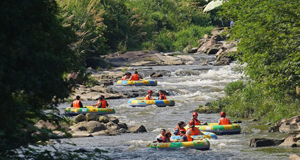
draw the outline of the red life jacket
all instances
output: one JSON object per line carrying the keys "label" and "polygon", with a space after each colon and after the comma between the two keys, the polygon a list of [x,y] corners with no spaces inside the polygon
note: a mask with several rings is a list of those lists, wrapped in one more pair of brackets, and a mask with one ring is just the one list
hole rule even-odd
{"label": "red life jacket", "polygon": [[165,95],[163,94],[160,95],[158,100],[162,100],[167,99]]}
{"label": "red life jacket", "polygon": [[99,107],[102,108],[106,108],[107,105],[107,101],[105,100],[100,101],[102,100],[98,100],[98,104],[97,102],[96,106],[99,106],[100,102],[101,103],[103,104]]}
{"label": "red life jacket", "polygon": [[139,74],[133,74],[131,78],[132,82],[133,81],[139,80]]}
{"label": "red life jacket", "polygon": [[231,124],[228,118],[224,117],[221,117],[220,120],[220,125],[226,125]]}
{"label": "red life jacket", "polygon": [[190,128],[188,129],[191,130],[191,136],[195,135],[199,135],[200,134],[200,130],[196,127],[192,128],[194,129]]}
{"label": "red life jacket", "polygon": [[201,122],[197,119],[192,118],[191,122],[195,123],[193,124],[196,125],[201,125]]}
{"label": "red life jacket", "polygon": [[189,135],[186,134],[187,140],[188,141],[193,141],[193,138]]}
{"label": "red life jacket", "polygon": [[80,104],[78,104],[82,101],[78,100],[74,100],[76,101],[73,101],[73,108],[80,108]]}

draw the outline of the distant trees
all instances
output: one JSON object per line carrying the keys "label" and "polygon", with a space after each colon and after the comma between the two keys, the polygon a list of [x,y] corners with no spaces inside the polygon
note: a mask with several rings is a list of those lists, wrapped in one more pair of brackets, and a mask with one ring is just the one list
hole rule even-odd
{"label": "distant trees", "polygon": [[240,41],[239,45],[239,54],[236,55],[241,63],[246,63],[245,73],[251,77],[254,80],[262,84],[270,92],[277,92],[283,95],[287,94],[292,96],[296,96],[296,86],[300,85],[300,33],[300,8],[298,0],[272,0],[266,1],[244,0],[231,0],[222,6],[222,15],[233,20],[237,25],[231,29],[231,38]]}
{"label": "distant trees", "polygon": [[77,61],[77,57],[68,45],[74,43],[75,34],[67,27],[63,27],[60,20],[57,18],[58,12],[58,7],[55,0],[20,0],[16,1],[0,1],[1,8],[0,13],[0,53],[1,57],[0,70],[0,88],[1,92],[0,101],[0,117],[1,121],[0,126],[0,157],[7,156],[10,154],[15,154],[12,149],[27,145],[41,139],[42,138],[31,134],[38,131],[33,125],[35,120],[40,119],[51,119],[41,110],[46,109],[51,109],[53,105],[57,103],[59,99],[62,99],[68,96],[72,86],[64,77],[65,73],[77,71],[79,66]]}

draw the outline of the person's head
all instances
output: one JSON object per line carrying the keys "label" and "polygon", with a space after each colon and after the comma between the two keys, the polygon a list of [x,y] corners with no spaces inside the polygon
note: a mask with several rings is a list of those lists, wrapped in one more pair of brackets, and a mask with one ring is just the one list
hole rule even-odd
{"label": "person's head", "polygon": [[160,133],[161,131],[161,135],[165,136],[166,134],[166,130],[165,129],[161,129]]}
{"label": "person's head", "polygon": [[226,117],[226,114],[223,110],[220,114],[221,117]]}
{"label": "person's head", "polygon": [[159,94],[163,94],[162,90],[159,90]]}
{"label": "person's head", "polygon": [[195,112],[192,114],[193,118],[197,119],[198,118],[198,114],[199,113]]}
{"label": "person's head", "polygon": [[171,137],[171,132],[166,132],[166,137]]}
{"label": "person's head", "polygon": [[129,72],[127,72],[130,77],[131,75],[131,73]]}
{"label": "person's head", "polygon": [[138,74],[138,72],[136,71],[133,73]]}
{"label": "person's head", "polygon": [[103,95],[99,96],[102,97],[104,100],[105,96]]}
{"label": "person's head", "polygon": [[80,100],[80,96],[76,96],[76,100]]}
{"label": "person's head", "polygon": [[186,132],[183,128],[181,131],[180,129],[180,135],[182,135],[186,134]]}
{"label": "person's head", "polygon": [[154,93],[152,92],[154,91],[150,90],[149,89],[148,94],[152,95]]}
{"label": "person's head", "polygon": [[189,121],[189,126],[190,128],[194,128],[195,126],[194,122],[192,120],[190,123]]}
{"label": "person's head", "polygon": [[103,100],[103,97],[101,96],[97,99],[99,100]]}
{"label": "person's head", "polygon": [[181,120],[178,124],[179,127],[182,128],[186,126],[186,124],[182,121]]}

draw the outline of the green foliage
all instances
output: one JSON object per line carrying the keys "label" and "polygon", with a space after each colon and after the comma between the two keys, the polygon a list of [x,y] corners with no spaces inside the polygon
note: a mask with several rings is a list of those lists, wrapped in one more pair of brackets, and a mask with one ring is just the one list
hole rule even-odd
{"label": "green foliage", "polygon": [[75,35],[70,28],[61,26],[61,20],[57,18],[58,10],[56,2],[52,0],[23,0],[21,1],[1,1],[0,4],[4,9],[0,10],[0,20],[1,24],[0,35],[1,60],[0,69],[0,84],[1,94],[0,98],[2,102],[0,108],[0,115],[1,119],[0,128],[0,157],[8,157],[15,154],[14,149],[22,146],[26,147],[30,143],[34,143],[43,138],[34,136],[32,133],[39,131],[34,125],[36,119],[43,119],[58,122],[59,117],[53,115],[48,117],[42,110],[47,109],[54,109],[58,101],[68,96],[73,86],[62,77],[67,73],[69,73],[80,70],[77,61],[77,56],[72,52],[68,46],[74,42]]}
{"label": "green foliage", "polygon": [[239,80],[238,81],[232,82],[228,84],[227,85],[224,89],[224,90],[226,94],[226,95],[230,96],[234,94],[236,92],[244,88],[245,86],[243,81]]}
{"label": "green foliage", "polygon": [[[281,119],[285,118],[289,118],[298,114],[299,107],[299,100],[291,98],[286,95],[285,97],[279,99],[283,93],[277,93],[277,92],[270,94],[268,90],[260,83],[251,82],[247,84],[237,92],[233,92],[228,96],[222,98],[218,103],[224,104],[226,106],[222,109],[229,115],[233,117],[255,118],[265,122],[275,122]],[[228,84],[230,86],[237,84]],[[235,83],[237,82],[232,82]]]}
{"label": "green foliage", "polygon": [[241,53],[236,55],[242,64],[246,62],[245,73],[254,80],[260,83],[267,88],[266,92],[281,92],[283,97],[286,94],[296,96],[296,86],[299,86],[300,80],[300,50],[299,46],[300,22],[299,17],[300,11],[299,0],[284,0],[280,1],[274,0],[265,1],[241,0],[231,0],[222,6],[223,10],[222,15],[235,21],[236,25],[231,30],[231,35],[232,39],[240,41],[238,48]]}

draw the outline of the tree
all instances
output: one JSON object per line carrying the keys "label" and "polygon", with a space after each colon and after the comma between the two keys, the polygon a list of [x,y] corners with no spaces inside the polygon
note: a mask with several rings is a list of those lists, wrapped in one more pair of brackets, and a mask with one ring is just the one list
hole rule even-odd
{"label": "tree", "polygon": [[35,119],[42,119],[46,120],[50,118],[42,111],[45,109],[53,109],[56,103],[60,100],[68,96],[72,86],[62,75],[78,70],[77,56],[72,51],[69,46],[74,40],[75,35],[69,28],[61,26],[61,21],[57,18],[58,12],[58,8],[55,0],[18,0],[16,1],[0,1],[1,8],[0,13],[0,46],[1,50],[0,77],[1,102],[0,107],[0,156],[7,156],[12,150],[21,146],[25,146],[40,139],[39,137],[35,137],[32,133],[38,131],[33,125]]}
{"label": "tree", "polygon": [[231,30],[231,35],[232,39],[240,41],[238,45],[239,53],[241,53],[236,55],[239,59],[241,63],[246,63],[245,73],[258,82],[262,83],[266,87],[272,92],[282,92],[284,94],[296,95],[296,86],[299,86],[300,80],[300,42],[299,38],[300,32],[300,8],[298,0],[271,0],[267,1],[249,0],[231,0],[228,2],[223,4],[222,9],[223,9],[222,13],[224,17],[229,18],[237,24]]}

